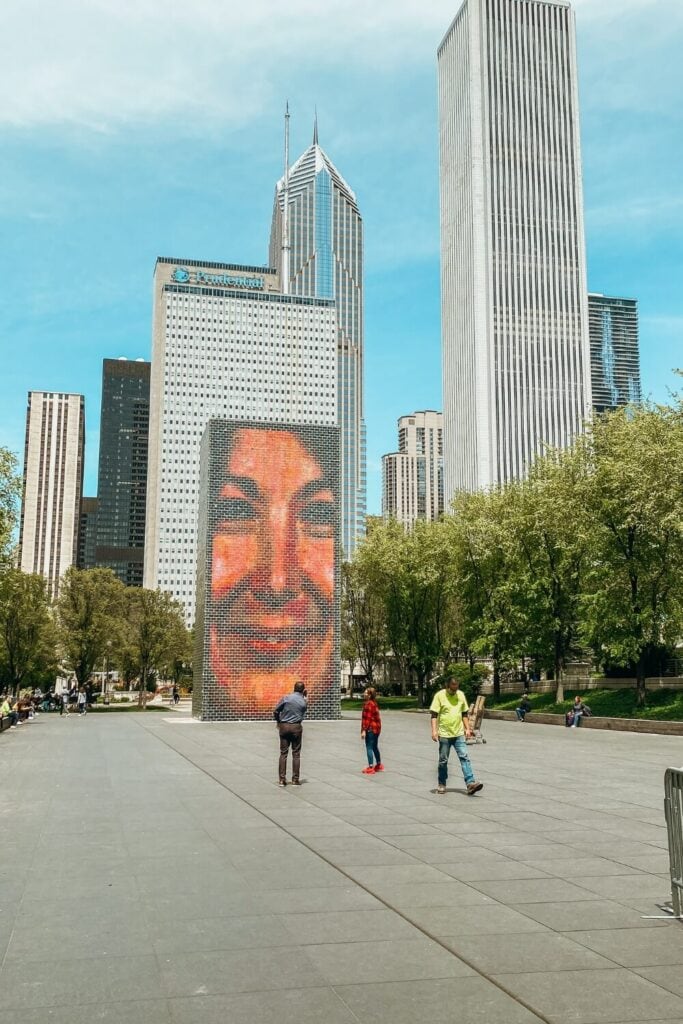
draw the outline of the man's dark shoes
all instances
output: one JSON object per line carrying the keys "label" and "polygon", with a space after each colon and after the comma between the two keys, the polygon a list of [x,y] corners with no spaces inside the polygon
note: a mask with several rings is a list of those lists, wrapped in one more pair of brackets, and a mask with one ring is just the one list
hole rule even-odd
{"label": "man's dark shoes", "polygon": [[301,783],[299,779],[292,779],[292,780],[291,784],[294,786],[299,786],[302,784]]}
{"label": "man's dark shoes", "polygon": [[479,782],[473,782],[467,785],[467,795],[471,796],[475,794],[480,791],[483,787],[483,783]]}
{"label": "man's dark shoes", "polygon": [[286,780],[280,779],[278,783],[278,784],[280,787],[284,787],[287,785]]}

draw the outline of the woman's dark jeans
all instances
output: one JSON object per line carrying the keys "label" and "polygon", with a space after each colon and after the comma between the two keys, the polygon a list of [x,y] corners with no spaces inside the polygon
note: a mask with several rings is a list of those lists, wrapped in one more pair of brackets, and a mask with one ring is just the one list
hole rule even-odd
{"label": "woman's dark jeans", "polygon": [[369,766],[373,767],[373,755],[376,764],[381,764],[381,758],[378,743],[378,734],[376,734],[370,730],[366,730],[365,737],[366,750]]}

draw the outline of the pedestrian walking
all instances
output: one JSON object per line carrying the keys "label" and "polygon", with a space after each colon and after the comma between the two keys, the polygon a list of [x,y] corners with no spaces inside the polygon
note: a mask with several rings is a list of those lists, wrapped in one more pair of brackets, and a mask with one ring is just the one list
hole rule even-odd
{"label": "pedestrian walking", "polygon": [[77,701],[78,711],[79,715],[85,715],[87,706],[87,695],[84,686],[80,686],[78,690],[77,697]]}
{"label": "pedestrian walking", "polygon": [[476,781],[467,750],[466,738],[474,735],[469,727],[468,703],[455,678],[451,676],[446,678],[446,686],[435,694],[430,708],[432,741],[439,743],[438,776],[437,792],[445,795],[448,772],[448,763],[451,747],[455,747],[469,795],[473,795],[483,788],[483,784]]}
{"label": "pedestrian walking", "polygon": [[172,692],[172,699],[174,705],[178,705],[179,701],[179,692],[178,687],[174,684]]}
{"label": "pedestrian walking", "polygon": [[288,755],[290,746],[292,751],[292,785],[300,786],[300,763],[303,729],[302,725],[307,709],[306,688],[303,682],[297,681],[294,686],[293,692],[282,697],[276,706],[273,712],[280,738],[279,777],[279,785],[284,787],[287,783],[286,776]]}
{"label": "pedestrian walking", "polygon": [[381,730],[381,718],[378,705],[376,701],[376,690],[370,686],[363,693],[364,702],[361,721],[361,738],[365,741],[368,764],[363,770],[362,774],[373,774],[384,770],[380,754],[378,743]]}

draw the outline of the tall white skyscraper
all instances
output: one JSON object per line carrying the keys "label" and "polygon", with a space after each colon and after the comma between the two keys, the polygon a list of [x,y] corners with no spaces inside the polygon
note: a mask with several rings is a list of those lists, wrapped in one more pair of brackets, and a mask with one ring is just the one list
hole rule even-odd
{"label": "tall white skyscraper", "polygon": [[394,518],[408,528],[418,520],[436,520],[444,513],[443,468],[443,418],[440,412],[427,410],[400,417],[398,421],[398,451],[384,455],[382,459],[383,484],[382,491],[382,515],[388,518]]}
{"label": "tall white skyscraper", "polygon": [[19,566],[23,572],[42,575],[47,581],[48,594],[52,597],[58,596],[60,578],[69,567],[77,563],[83,477],[85,424],[84,397],[79,394],[33,391],[28,396],[23,484],[19,545]]}
{"label": "tall white skyscraper", "polygon": [[438,49],[440,145],[442,330],[445,480],[447,506],[456,490],[492,486],[522,476],[543,445],[566,446],[579,431],[592,408],[574,16],[567,0],[465,0]]}
{"label": "tall white skyscraper", "polygon": [[183,604],[188,622],[194,617],[197,561],[197,529],[200,443],[209,418],[231,417],[273,422],[330,425],[337,424],[336,364],[337,338],[334,301],[280,294],[277,273],[265,268],[158,258],[154,276],[153,339],[150,390],[148,474],[143,586],[168,592]]}
{"label": "tall white skyscraper", "polygon": [[[342,522],[342,543],[345,558],[351,557],[358,538],[365,530],[366,496],[366,449],[364,411],[364,303],[363,280],[363,225],[355,194],[318,143],[316,124],[312,144],[276,184],[269,254],[270,264],[283,274],[282,289],[290,294],[336,300],[338,335],[338,420],[341,438]],[[283,246],[283,219],[286,193],[288,197],[287,208],[288,238]],[[283,272],[283,251],[289,266]]]}

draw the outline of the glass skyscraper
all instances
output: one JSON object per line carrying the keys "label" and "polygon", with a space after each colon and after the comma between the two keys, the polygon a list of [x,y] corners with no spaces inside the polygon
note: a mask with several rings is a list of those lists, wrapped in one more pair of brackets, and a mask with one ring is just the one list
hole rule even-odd
{"label": "glass skyscraper", "polygon": [[143,573],[149,420],[150,363],[142,360],[104,359],[103,364],[103,378],[100,435],[95,561],[97,566],[111,568],[123,583],[130,586],[142,586]]}
{"label": "glass skyscraper", "polygon": [[289,274],[287,282],[282,281],[282,290],[290,294],[336,300],[338,344],[338,419],[341,435],[342,523],[341,537],[344,557],[349,558],[365,528],[366,482],[364,395],[363,223],[354,193],[318,143],[316,126],[313,143],[289,169],[287,190],[284,176],[276,185],[268,264],[283,273],[283,241],[282,224],[286,189],[288,193]]}
{"label": "glass skyscraper", "polygon": [[605,296],[601,294],[593,293],[588,295],[593,409],[598,413],[641,401],[641,386],[639,352],[638,310],[636,299]]}
{"label": "glass skyscraper", "polygon": [[442,327],[446,506],[457,489],[471,490],[498,485],[523,476],[536,455],[547,446],[568,446],[592,410],[574,13],[567,0],[465,0],[438,49],[440,148]]}

